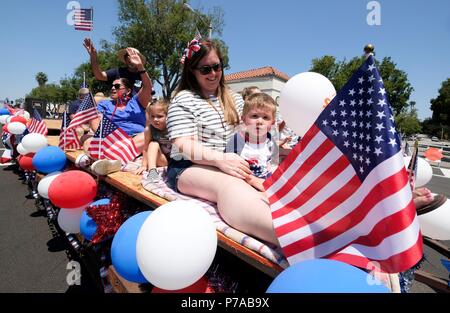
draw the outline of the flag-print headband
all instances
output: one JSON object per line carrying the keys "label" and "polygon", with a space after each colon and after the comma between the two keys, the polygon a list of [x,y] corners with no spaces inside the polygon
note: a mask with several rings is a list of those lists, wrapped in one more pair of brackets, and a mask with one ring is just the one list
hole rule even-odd
{"label": "flag-print headband", "polygon": [[200,41],[201,37],[197,35],[188,45],[186,49],[184,51],[181,60],[180,59],[181,64],[184,64],[186,59],[190,59],[193,55],[194,53],[199,51],[201,49],[201,45]]}

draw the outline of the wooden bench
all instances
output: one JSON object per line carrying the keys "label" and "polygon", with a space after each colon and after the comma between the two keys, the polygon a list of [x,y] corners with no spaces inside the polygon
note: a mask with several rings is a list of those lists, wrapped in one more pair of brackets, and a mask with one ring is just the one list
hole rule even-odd
{"label": "wooden bench", "polygon": [[[100,179],[127,195],[145,204],[154,209],[168,202],[168,201],[145,190],[140,183],[141,177],[137,175],[127,172],[115,172],[104,177],[100,177]],[[217,230],[218,242],[218,246],[231,253],[255,268],[272,277],[277,276],[283,269],[282,267],[265,258],[254,251],[234,241]],[[136,292],[140,289],[138,285],[130,282],[124,283],[125,279],[118,274],[113,267],[110,267],[110,278],[113,279],[112,285],[116,292]],[[67,159],[74,163],[78,155],[83,154],[82,150],[70,151],[66,151]],[[59,141],[59,136],[47,136],[49,145],[57,146]]]}

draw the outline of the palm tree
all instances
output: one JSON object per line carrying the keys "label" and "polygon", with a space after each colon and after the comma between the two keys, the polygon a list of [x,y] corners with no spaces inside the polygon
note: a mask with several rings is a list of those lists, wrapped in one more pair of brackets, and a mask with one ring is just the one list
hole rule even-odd
{"label": "palm tree", "polygon": [[46,74],[42,72],[38,72],[35,77],[35,78],[38,83],[38,84],[40,87],[45,85],[45,84],[48,80],[48,78]]}

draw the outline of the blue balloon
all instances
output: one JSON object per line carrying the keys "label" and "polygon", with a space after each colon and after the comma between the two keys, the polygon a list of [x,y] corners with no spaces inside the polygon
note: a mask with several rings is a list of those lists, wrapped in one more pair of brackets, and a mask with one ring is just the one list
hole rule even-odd
{"label": "blue balloon", "polygon": [[[93,219],[88,215],[86,211],[85,210],[82,214],[80,221],[80,232],[83,236],[84,238],[88,240],[92,240],[93,236],[94,236],[97,229],[97,225]],[[110,200],[106,198],[105,199],[101,199],[91,203],[90,206],[101,205],[108,205],[110,202]]]}
{"label": "blue balloon", "polygon": [[147,281],[140,270],[138,266],[136,255],[136,241],[141,227],[152,211],[146,211],[136,214],[124,222],[115,235],[111,247],[111,261],[118,273],[124,278],[129,281],[137,283],[145,283]]}
{"label": "blue balloon", "polygon": [[36,153],[32,159],[32,163],[35,169],[43,173],[51,173],[57,171],[62,171],[66,165],[67,159],[65,154],[59,147],[53,146],[49,146],[44,148],[43,148]]}
{"label": "blue balloon", "polygon": [[348,264],[334,260],[324,259],[314,259],[297,263],[287,268],[276,277],[267,290],[268,293],[388,293],[391,291],[379,281],[373,278],[371,274]]}
{"label": "blue balloon", "polygon": [[0,108],[0,115],[10,115],[10,111],[9,113],[8,109],[4,108]]}

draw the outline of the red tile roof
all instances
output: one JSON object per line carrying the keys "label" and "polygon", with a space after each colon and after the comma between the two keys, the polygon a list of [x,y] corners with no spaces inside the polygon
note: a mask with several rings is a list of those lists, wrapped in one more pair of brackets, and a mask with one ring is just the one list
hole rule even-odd
{"label": "red tile roof", "polygon": [[245,79],[268,76],[274,76],[281,79],[285,81],[288,81],[290,77],[284,73],[273,67],[269,66],[260,68],[256,69],[253,69],[225,75],[225,81],[230,82]]}

